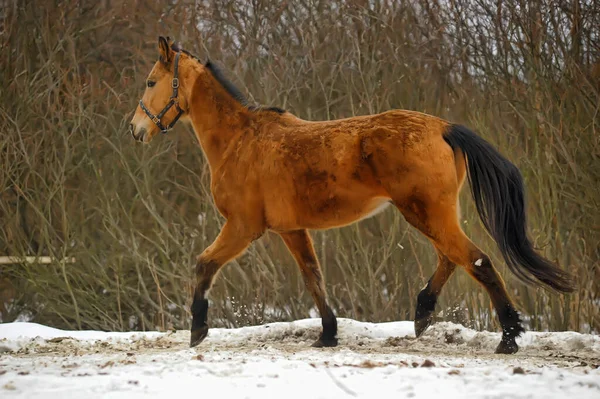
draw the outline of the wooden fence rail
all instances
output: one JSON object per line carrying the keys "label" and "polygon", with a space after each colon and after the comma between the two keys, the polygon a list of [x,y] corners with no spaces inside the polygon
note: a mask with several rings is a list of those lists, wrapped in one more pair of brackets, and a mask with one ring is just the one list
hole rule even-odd
{"label": "wooden fence rail", "polygon": [[60,259],[48,256],[41,256],[37,257],[33,256],[0,256],[0,265],[12,264],[29,263],[45,264],[49,264],[57,262],[71,263],[75,263],[75,258],[73,257]]}

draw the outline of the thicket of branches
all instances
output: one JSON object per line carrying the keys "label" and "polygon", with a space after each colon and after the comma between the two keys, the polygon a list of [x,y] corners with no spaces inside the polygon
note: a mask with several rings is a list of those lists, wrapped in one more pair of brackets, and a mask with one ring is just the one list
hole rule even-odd
{"label": "thicket of branches", "polygon": [[[134,142],[125,129],[142,92],[145,78],[157,57],[157,35],[173,36],[190,52],[219,61],[242,90],[256,103],[281,106],[305,119],[331,119],[401,108],[423,111],[470,126],[495,145],[521,169],[526,183],[531,236],[541,252],[578,276],[579,291],[567,297],[522,285],[507,272],[492,242],[482,229],[467,189],[462,192],[462,225],[469,236],[491,254],[531,328],[600,331],[600,115],[600,2],[596,0],[542,1],[509,0],[391,1],[325,0],[283,2],[230,0],[179,1],[174,4],[150,0],[112,1],[76,0],[16,1],[2,1],[0,18],[0,255],[74,257],[75,263],[0,265],[6,307],[1,319],[7,322],[24,313],[35,321],[60,327],[120,330],[188,328],[193,259],[213,240],[222,224],[210,198],[208,168],[189,128],[182,125],[144,147]],[[417,293],[434,270],[436,259],[430,244],[393,209],[349,228],[313,233],[325,273],[332,305],[339,316],[374,321],[412,319]],[[211,324],[232,326],[307,317],[313,305],[293,261],[276,235],[267,234],[237,261],[224,268],[212,292]],[[486,293],[459,270],[443,291],[438,317],[482,328],[498,328]]]}

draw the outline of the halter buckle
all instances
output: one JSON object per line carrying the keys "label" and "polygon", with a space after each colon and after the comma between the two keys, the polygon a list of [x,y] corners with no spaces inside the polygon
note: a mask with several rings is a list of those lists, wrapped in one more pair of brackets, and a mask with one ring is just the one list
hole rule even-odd
{"label": "halter buckle", "polygon": [[176,89],[179,88],[179,80],[176,76],[174,79],[173,77],[172,84],[172,88]]}
{"label": "halter buckle", "polygon": [[155,115],[152,119],[152,120],[157,126],[160,122],[160,119],[156,116]]}

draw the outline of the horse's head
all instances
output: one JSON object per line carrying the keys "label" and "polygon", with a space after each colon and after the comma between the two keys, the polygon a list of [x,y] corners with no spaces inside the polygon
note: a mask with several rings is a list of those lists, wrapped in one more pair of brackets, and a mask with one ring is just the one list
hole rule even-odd
{"label": "horse's head", "polygon": [[185,104],[179,102],[184,100],[179,93],[179,66],[181,53],[173,50],[167,39],[161,36],[158,41],[159,59],[155,64],[146,81],[146,89],[130,124],[130,132],[136,140],[147,143],[160,131],[166,133],[185,112]]}

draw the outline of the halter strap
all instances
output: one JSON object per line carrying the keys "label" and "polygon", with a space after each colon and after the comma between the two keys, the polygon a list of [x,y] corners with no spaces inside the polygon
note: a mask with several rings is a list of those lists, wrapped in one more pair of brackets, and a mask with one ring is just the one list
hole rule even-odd
{"label": "halter strap", "polygon": [[[156,115],[152,114],[141,99],[139,103],[141,108],[160,130],[165,135],[175,124],[184,112],[179,106],[178,95],[179,84],[178,73],[178,66],[181,52],[179,51],[175,55],[174,71],[174,75],[172,82],[173,93],[167,105]],[[162,125],[161,119],[174,105],[178,112],[175,118],[166,126]]]}

